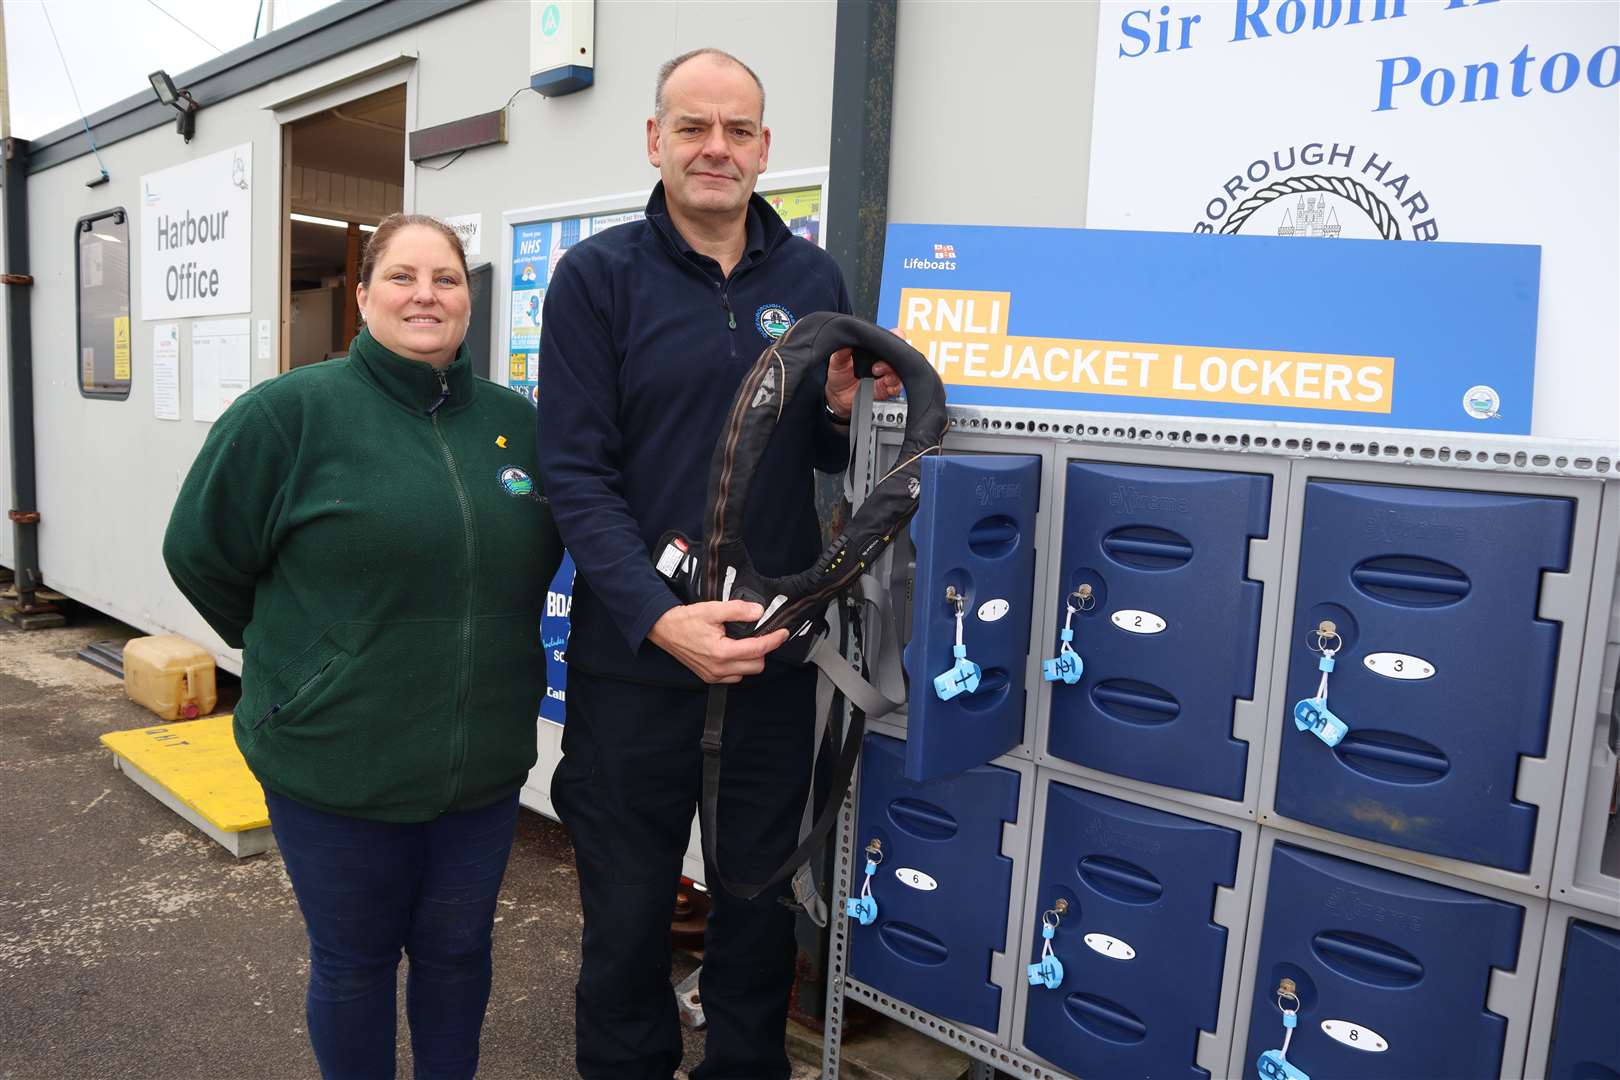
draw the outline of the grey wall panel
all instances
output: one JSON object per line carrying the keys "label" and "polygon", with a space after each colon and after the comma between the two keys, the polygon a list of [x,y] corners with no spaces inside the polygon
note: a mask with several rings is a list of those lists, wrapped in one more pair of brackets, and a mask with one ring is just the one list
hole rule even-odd
{"label": "grey wall panel", "polygon": [[1079,226],[1084,224],[1089,162],[1098,6],[1086,3],[901,0],[898,11],[888,220],[901,223],[948,223],[1035,226]]}

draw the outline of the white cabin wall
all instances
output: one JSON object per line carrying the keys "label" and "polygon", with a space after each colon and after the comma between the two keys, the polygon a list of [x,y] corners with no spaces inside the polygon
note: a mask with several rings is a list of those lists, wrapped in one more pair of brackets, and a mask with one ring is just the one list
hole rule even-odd
{"label": "white cabin wall", "polygon": [[901,0],[898,4],[888,217],[891,222],[1056,227],[1085,225],[1098,10],[1094,3],[1056,3],[1043,0]]}
{"label": "white cabin wall", "polygon": [[[232,669],[240,665],[173,586],[161,562],[161,541],[179,484],[211,426],[192,418],[190,328],[181,328],[181,420],[155,419],[151,383],[153,323],[144,320],[140,300],[140,176],[249,141],[253,143],[252,374],[255,384],[278,373],[281,329],[281,130],[274,108],[399,59],[397,82],[409,82],[408,127],[415,129],[500,108],[514,91],[528,84],[528,4],[489,0],[416,25],[201,110],[189,146],[167,124],[101,148],[112,181],[93,190],[83,185],[95,168],[87,155],[30,175],[36,430],[42,571],[47,585],[150,632],[179,632],[206,644]],[[658,176],[646,161],[644,123],[650,112],[657,65],[681,51],[709,43],[735,52],[758,71],[768,90],[767,122],[773,129],[772,171],[827,165],[835,6],[827,2],[753,4],[601,0],[597,7],[595,86],[555,100],[524,92],[511,108],[508,144],[475,149],[441,172],[405,166],[405,208],[435,214],[480,212],[484,220],[483,259],[498,259],[502,211],[622,192],[637,192],[630,204],[639,206]],[[131,217],[132,391],[125,402],[83,398],[78,390],[75,350],[74,224],[81,215],[122,206]],[[275,341],[270,360],[257,358],[258,321],[270,320]],[[10,557],[9,527],[0,550]]]}

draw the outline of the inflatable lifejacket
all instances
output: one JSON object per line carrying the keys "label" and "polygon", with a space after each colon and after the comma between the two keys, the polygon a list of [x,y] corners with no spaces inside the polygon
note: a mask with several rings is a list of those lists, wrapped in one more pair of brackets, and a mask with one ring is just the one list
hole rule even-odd
{"label": "inflatable lifejacket", "polygon": [[[742,599],[762,604],[766,613],[756,624],[727,623],[728,635],[741,638],[788,629],[789,641],[772,655],[780,659],[816,663],[852,703],[852,723],[845,732],[830,799],[805,839],[768,881],[756,884],[728,882],[718,865],[715,838],[726,687],[711,685],[703,743],[702,831],[706,860],[728,892],[749,899],[792,874],[795,897],[818,922],[825,922],[825,907],[811,879],[809,860],[834,821],[856,764],[866,714],[897,707],[860,678],[829,642],[824,614],[830,603],[851,589],[915,513],[920,495],[920,459],[939,452],[948,421],[943,385],[928,360],[895,334],[852,316],[824,312],[805,316],[763,352],[741,382],[712,459],[701,543],[671,531],[660,542],[656,562],[674,588],[691,602]],[[759,573],[742,538],[747,498],[756,468],[788,404],[806,381],[806,375],[827,363],[833,351],[852,348],[857,376],[869,378],[876,361],[888,363],[906,391],[906,426],[896,465],[878,481],[843,531],[808,569],[778,578]],[[835,725],[829,722],[824,746],[830,748]]]}

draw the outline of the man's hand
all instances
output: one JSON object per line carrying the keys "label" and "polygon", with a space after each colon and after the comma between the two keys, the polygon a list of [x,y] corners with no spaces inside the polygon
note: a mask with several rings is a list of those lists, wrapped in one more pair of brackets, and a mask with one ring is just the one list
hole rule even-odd
{"label": "man's hand", "polygon": [[765,613],[760,604],[736,600],[717,602],[703,602],[675,607],[665,612],[649,631],[648,639],[678,660],[706,683],[738,683],[743,676],[763,672],[765,656],[779,647],[788,639],[788,630],[782,629],[766,636],[738,639],[727,637],[723,625],[728,622],[757,623]]}
{"label": "man's hand", "polygon": [[[826,403],[831,410],[841,417],[850,417],[853,413],[855,393],[860,380],[855,375],[852,350],[846,348],[833,353],[829,359],[826,387]],[[885,400],[897,396],[903,387],[900,378],[887,363],[879,361],[873,364],[874,400]]]}

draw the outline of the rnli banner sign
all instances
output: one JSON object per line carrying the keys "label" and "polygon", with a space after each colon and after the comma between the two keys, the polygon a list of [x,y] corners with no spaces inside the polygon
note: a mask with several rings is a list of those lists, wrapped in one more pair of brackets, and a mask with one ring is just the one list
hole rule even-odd
{"label": "rnli banner sign", "polygon": [[1361,239],[1314,243],[1282,238],[1068,229],[893,225],[889,226],[878,321],[899,330],[937,368],[953,403],[1510,434],[1530,433],[1540,252],[1531,246],[1436,243],[1410,246]]}

